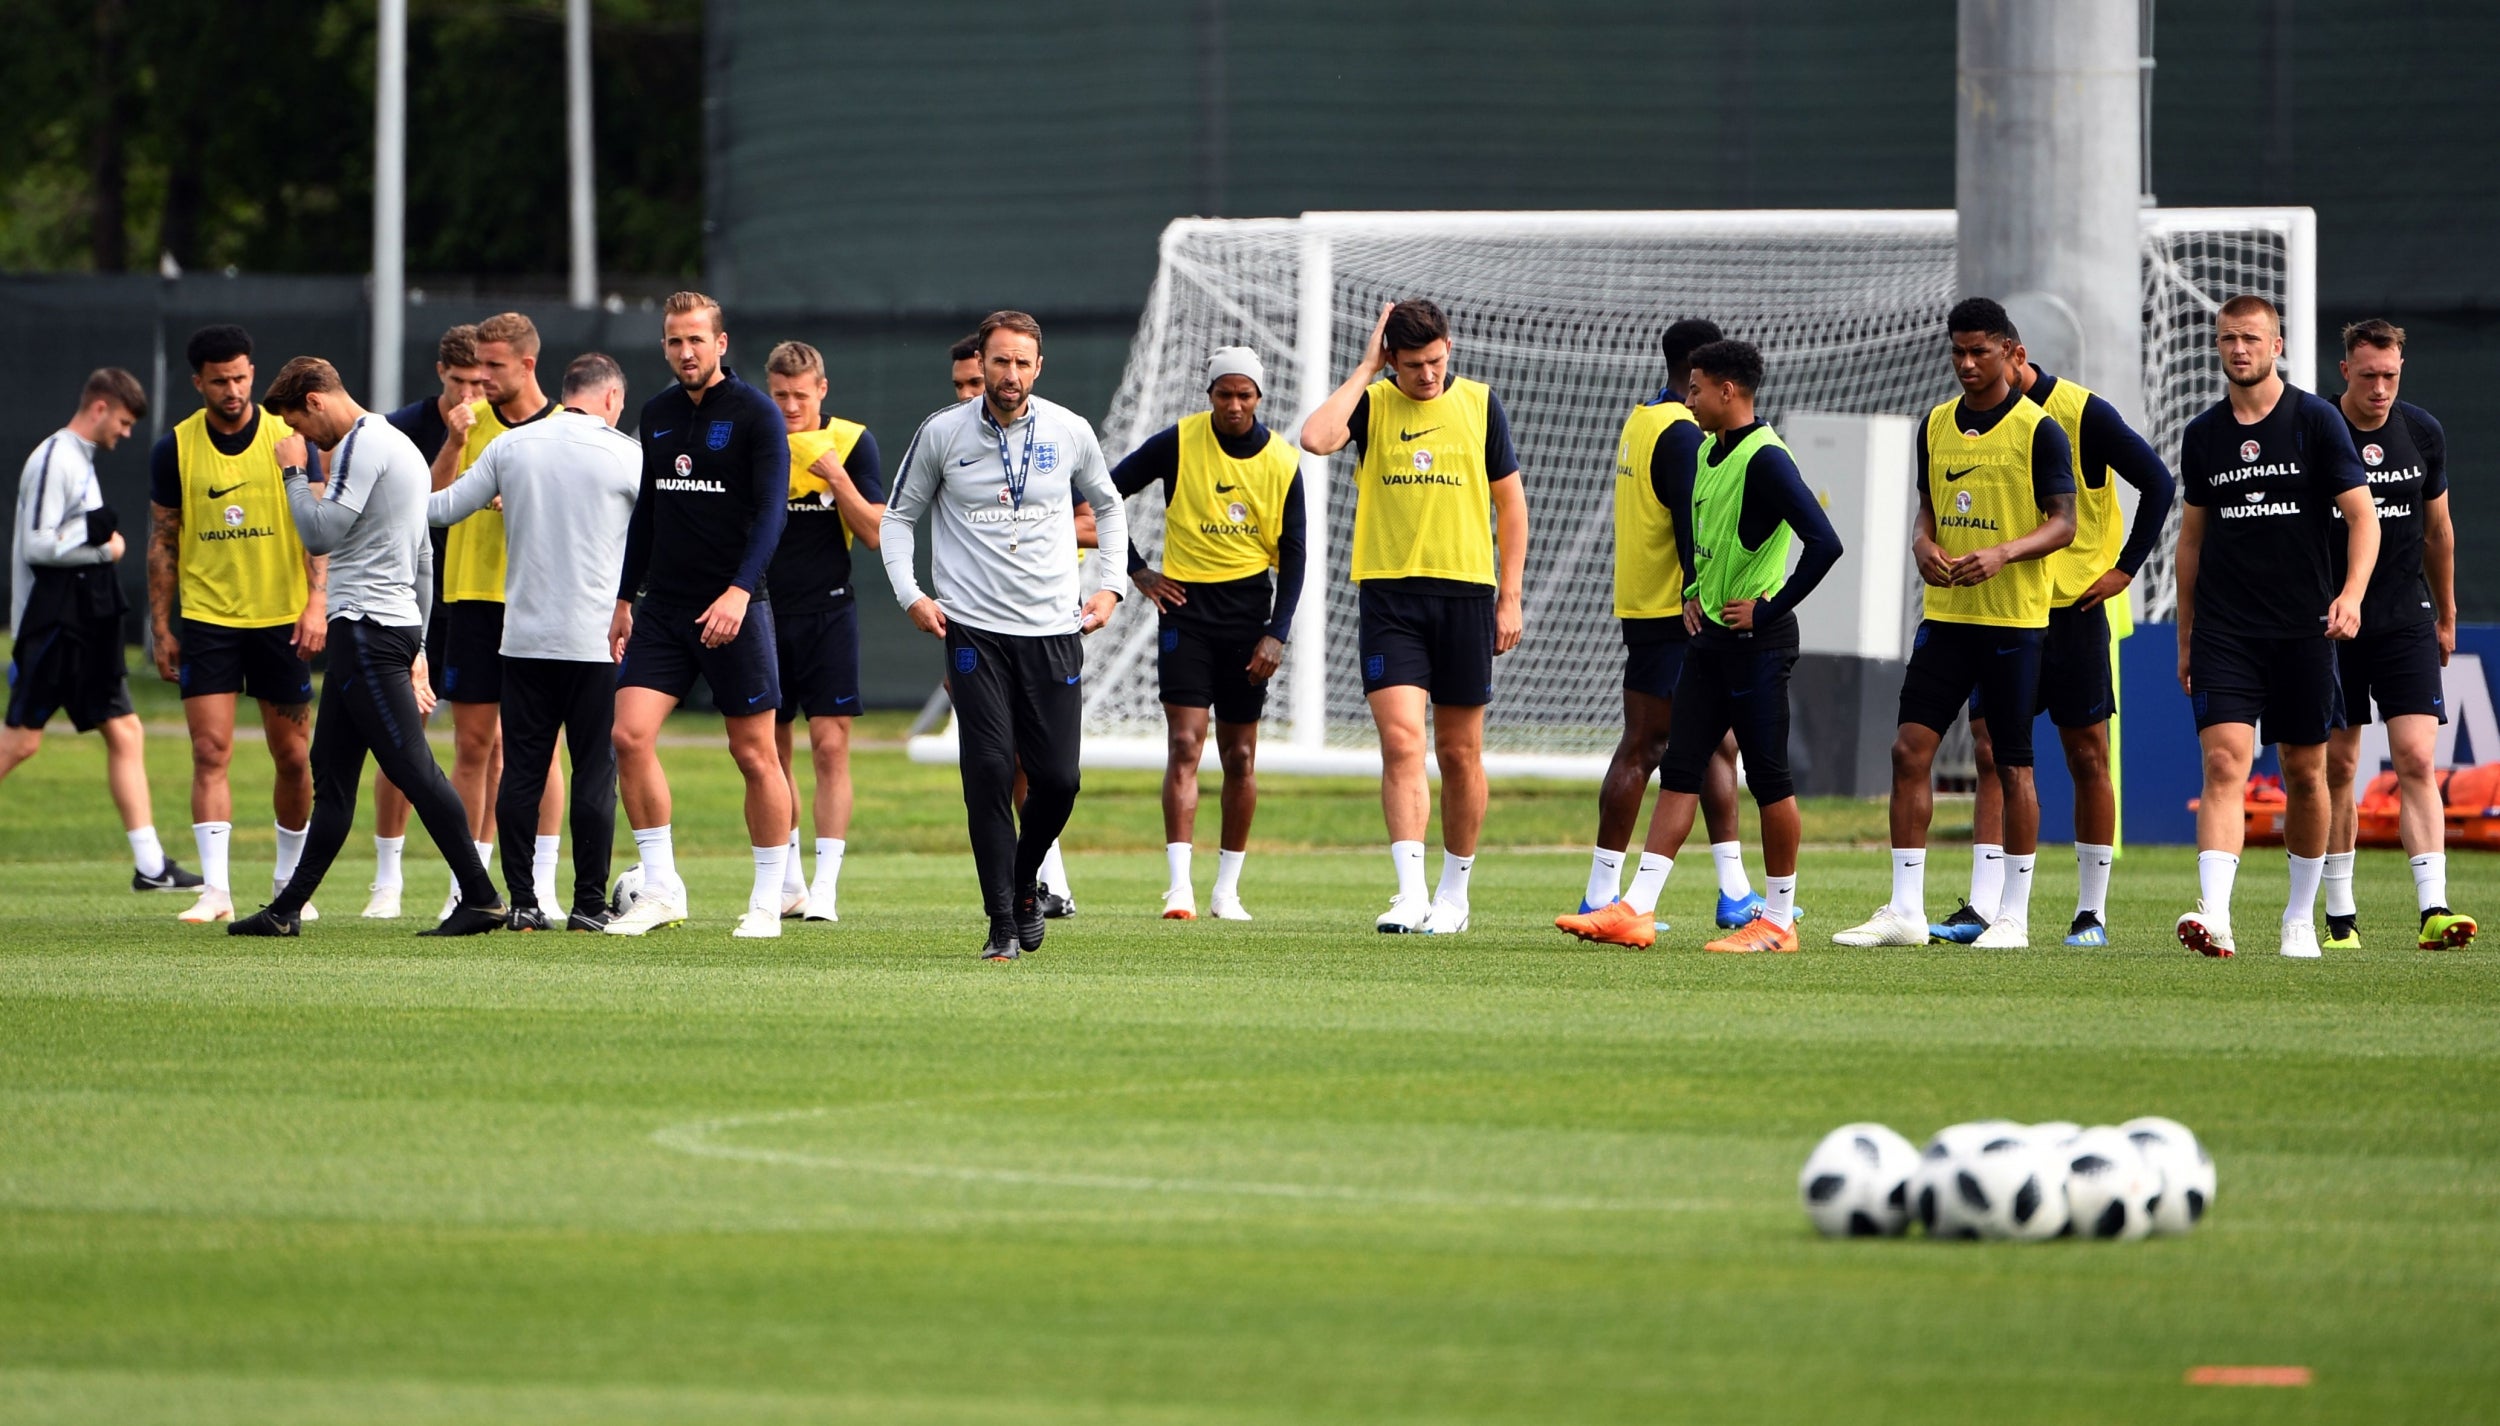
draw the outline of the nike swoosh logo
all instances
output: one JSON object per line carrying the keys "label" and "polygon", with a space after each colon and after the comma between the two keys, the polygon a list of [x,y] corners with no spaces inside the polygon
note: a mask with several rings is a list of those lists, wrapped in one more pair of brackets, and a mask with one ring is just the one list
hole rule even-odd
{"label": "nike swoosh logo", "polygon": [[1218,482],[1214,488],[1217,493],[1229,493],[1239,488],[1237,485],[1227,484]]}
{"label": "nike swoosh logo", "polygon": [[1399,435],[1400,441],[1414,441],[1443,427],[1436,425],[1435,427],[1427,428],[1420,431],[1409,432],[1401,428]]}
{"label": "nike swoosh logo", "polygon": [[245,487],[250,482],[244,481],[222,488],[211,486],[207,492],[208,497],[214,499],[222,498]]}
{"label": "nike swoosh logo", "polygon": [[745,700],[750,707],[759,702],[764,695],[759,693]]}
{"label": "nike swoosh logo", "polygon": [[1065,684],[1073,685],[1079,682],[1080,675],[1072,675],[1065,679]]}
{"label": "nike swoosh logo", "polygon": [[671,430],[661,430],[650,433],[649,439],[655,440],[663,438],[671,434]]}
{"label": "nike swoosh logo", "polygon": [[961,458],[956,463],[958,468],[970,465],[978,461],[982,458],[977,455],[972,457]]}
{"label": "nike swoosh logo", "polygon": [[1986,854],[1983,859],[1986,860],[2002,860],[2002,854]]}
{"label": "nike swoosh logo", "polygon": [[1978,467],[1970,467],[1957,470],[1949,469],[1946,473],[1945,478],[1948,483],[1957,481],[1962,477],[1980,468]]}

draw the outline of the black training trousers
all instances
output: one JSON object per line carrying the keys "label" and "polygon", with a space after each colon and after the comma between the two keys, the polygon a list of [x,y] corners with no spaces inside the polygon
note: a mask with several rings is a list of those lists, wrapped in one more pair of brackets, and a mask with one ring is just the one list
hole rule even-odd
{"label": "black training trousers", "polygon": [[516,833],[535,826],[558,731],[565,735],[571,772],[569,799],[575,874],[571,910],[598,910],[606,900],[617,796],[616,764],[611,740],[617,671],[613,663],[503,657],[501,719],[505,758],[497,799],[498,826],[513,830],[504,836],[501,856],[510,903],[516,907],[536,907],[531,840]]}
{"label": "black training trousers", "polygon": [[423,640],[420,629],[381,626],[360,619],[332,618],[329,623],[327,662],[310,756],[315,795],[307,839],[294,877],[270,906],[283,917],[294,918],[318,887],[351,831],[367,753],[403,793],[458,879],[462,904],[485,909],[498,905],[494,887],[477,854],[462,805],[433,757],[417,707],[410,672]]}
{"label": "black training trousers", "polygon": [[[1014,894],[1035,884],[1041,861],[1066,824],[1079,789],[1083,654],[1080,635],[1019,636],[990,633],[950,621],[947,633],[949,680],[959,742],[959,760],[969,831],[986,912],[994,916],[1011,912]],[[1020,829],[1011,793],[1019,761],[1029,785]]]}

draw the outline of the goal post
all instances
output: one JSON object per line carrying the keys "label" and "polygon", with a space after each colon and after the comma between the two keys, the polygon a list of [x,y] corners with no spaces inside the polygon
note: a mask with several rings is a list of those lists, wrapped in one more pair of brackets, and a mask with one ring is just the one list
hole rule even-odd
{"label": "goal post", "polygon": [[[1168,226],[1126,368],[1100,434],[1114,458],[1206,402],[1200,384],[1208,352],[1233,343],[1257,348],[1271,373],[1261,417],[1284,439],[1352,367],[1384,300],[1428,295],[1451,316],[1455,371],[1485,381],[1505,402],[1528,485],[1532,530],[1525,587],[1526,639],[1499,662],[1486,731],[1487,770],[1501,776],[1601,777],[1620,726],[1621,641],[1611,608],[1612,493],[1615,441],[1624,415],[1663,379],[1656,335],[1677,316],[1705,316],[1763,349],[1769,369],[1760,408],[1773,423],[1800,414],[1917,416],[1951,391],[1942,322],[1957,295],[1951,210],[1758,210],[1650,212],[1312,212],[1296,218],[1178,220]],[[2285,208],[2145,210],[2143,221],[2146,436],[2173,461],[2184,422],[2223,390],[2210,336],[2212,312],[2239,291],[2269,296],[2285,309],[2288,376],[2309,386],[2316,338],[2313,213]],[[1378,756],[1357,670],[1355,590],[1343,575],[1353,516],[1349,453],[1302,459],[1308,522],[1305,581],[1293,639],[1270,696],[1259,762],[1272,771],[1374,774]],[[1166,759],[1154,610],[1136,600],[1087,645],[1085,763],[1159,769]],[[2140,617],[2162,619],[2174,605],[2167,540],[2138,583]],[[1152,490],[1128,503],[1131,537],[1161,549],[1163,501]],[[915,758],[953,760],[952,728],[912,741]]]}

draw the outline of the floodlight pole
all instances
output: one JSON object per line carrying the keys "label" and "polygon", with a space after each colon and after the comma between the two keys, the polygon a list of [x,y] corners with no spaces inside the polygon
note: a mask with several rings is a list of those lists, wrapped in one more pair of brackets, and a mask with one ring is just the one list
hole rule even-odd
{"label": "floodlight pole", "polygon": [[590,0],[567,0],[565,40],[571,258],[569,295],[572,307],[588,310],[598,303],[598,283],[593,164],[591,34]]}
{"label": "floodlight pole", "polygon": [[2139,0],[1961,0],[1959,11],[1957,134],[1958,275],[1961,294],[2004,300],[2037,364],[2102,394],[2135,424],[2143,422],[2141,202],[2142,56]]}
{"label": "floodlight pole", "polygon": [[405,160],[406,136],[407,0],[378,0],[372,270],[372,377],[366,397],[374,409],[389,410],[400,404],[405,320]]}

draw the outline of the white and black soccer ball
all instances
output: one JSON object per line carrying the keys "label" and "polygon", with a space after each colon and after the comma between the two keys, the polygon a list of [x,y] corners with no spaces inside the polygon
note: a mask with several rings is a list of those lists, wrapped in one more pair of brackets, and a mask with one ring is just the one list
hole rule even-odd
{"label": "white and black soccer ball", "polygon": [[1956,1166],[1953,1184],[1956,1215],[1974,1224],[1983,1238],[2037,1242],[2059,1237],[2068,1228],[2069,1208],[2065,1190],[2066,1168],[2053,1146],[2021,1130],[2009,1130],[1990,1139]]}
{"label": "white and black soccer ball", "polygon": [[609,909],[613,915],[622,915],[632,908],[644,890],[645,876],[643,865],[635,862],[618,875],[609,899]]}
{"label": "white and black soccer ball", "polygon": [[1938,1131],[1924,1148],[1909,1181],[1908,1196],[1914,1217],[1932,1238],[1975,1239],[1983,1235],[1977,1217],[1966,1211],[1967,1203],[1960,1191],[1959,1176],[1986,1144],[2010,1134],[2019,1134],[2022,1126],[2007,1120],[1988,1120],[1952,1125]]}
{"label": "white and black soccer ball", "polygon": [[2117,1126],[2137,1146],[2148,1166],[2160,1176],[2160,1191],[2153,1210],[2153,1232],[2168,1235],[2185,1234],[2193,1228],[2212,1204],[2216,1188],[2215,1163],[2191,1130],[2171,1119],[2146,1115]]}
{"label": "white and black soccer ball", "polygon": [[2149,1164],[2134,1140],[2118,1128],[2095,1125],[2064,1144],[2058,1151],[2066,1166],[2066,1192],[2075,1236],[2105,1240],[2137,1240],[2151,1232],[2155,1202],[2163,1194],[2161,1173]]}
{"label": "white and black soccer ball", "polygon": [[1893,1236],[1904,1232],[1909,1219],[1907,1180],[1919,1161],[1918,1151],[1903,1137],[1880,1123],[1856,1123],[1832,1131],[1813,1150],[1799,1174],[1799,1195],[1804,1210],[1822,1234],[1833,1237]]}
{"label": "white and black soccer ball", "polygon": [[2081,1132],[2083,1126],[2071,1121],[2049,1121],[2027,1125],[2025,1134],[2036,1144],[2052,1148],[2072,1138]]}

